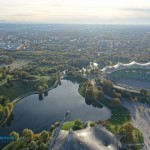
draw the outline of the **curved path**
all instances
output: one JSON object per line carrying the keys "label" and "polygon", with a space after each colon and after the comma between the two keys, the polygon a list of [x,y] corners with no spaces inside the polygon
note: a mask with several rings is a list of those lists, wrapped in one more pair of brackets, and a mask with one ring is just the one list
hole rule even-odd
{"label": "curved path", "polygon": [[[39,92],[37,91],[32,91],[34,92],[30,92],[22,95],[14,99],[14,100],[11,102],[15,104],[16,103],[22,99],[28,96],[35,94],[39,94]],[[46,90],[44,91],[46,92],[50,90],[51,90],[56,87],[59,81],[57,80],[54,84],[54,85],[50,87]]]}

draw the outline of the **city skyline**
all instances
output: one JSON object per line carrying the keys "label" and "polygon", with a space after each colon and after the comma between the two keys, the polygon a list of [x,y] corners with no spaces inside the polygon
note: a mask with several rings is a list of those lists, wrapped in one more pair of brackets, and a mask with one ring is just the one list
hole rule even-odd
{"label": "city skyline", "polygon": [[0,6],[0,21],[3,22],[19,22],[42,23],[64,23],[91,24],[111,24],[109,23],[116,24],[149,24],[150,22],[150,1],[146,0],[141,1],[137,0],[128,0],[124,1],[116,0],[105,0],[107,1],[99,0],[89,0],[91,1],[83,0],[75,0],[77,1],[69,0],[42,0],[44,1],[38,0],[25,0],[27,1],[19,0],[12,0],[14,1],[6,0],[0,0],[1,5]]}

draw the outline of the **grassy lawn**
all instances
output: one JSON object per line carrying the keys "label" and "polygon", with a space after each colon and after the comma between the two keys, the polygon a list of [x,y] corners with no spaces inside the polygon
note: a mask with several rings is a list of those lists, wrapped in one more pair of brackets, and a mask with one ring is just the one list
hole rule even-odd
{"label": "grassy lawn", "polygon": [[110,121],[112,125],[121,125],[125,123],[130,121],[131,119],[130,112],[124,107],[120,105],[118,106],[114,106],[111,101],[105,98],[106,99],[101,100],[100,102],[107,106],[111,111],[112,113],[111,119],[110,117],[109,121]]}
{"label": "grassy lawn", "polygon": [[72,127],[73,129],[74,123],[74,121],[69,121],[71,122],[65,122],[63,126],[62,125],[62,130],[64,130],[69,131]]}
{"label": "grassy lawn", "polygon": [[2,78],[2,74],[0,74],[0,85],[6,82],[7,80],[7,78],[12,78],[12,76],[11,75],[7,75],[6,78]]}
{"label": "grassy lawn", "polygon": [[80,124],[79,126],[75,125],[75,121],[71,121],[69,122],[65,122],[63,126],[62,125],[62,130],[64,130],[68,131],[72,128],[74,131],[77,130],[84,129],[85,127],[84,123]]}
{"label": "grassy lawn", "polygon": [[12,142],[9,144],[4,148],[1,150],[10,150],[15,149],[13,150],[21,149],[26,147],[26,143],[25,145],[24,141],[15,141],[17,142]]}
{"label": "grassy lawn", "polygon": [[44,83],[46,83],[50,86],[49,87],[53,85],[54,84],[50,79],[49,81],[50,77],[48,76],[43,76],[37,81],[27,81],[29,82],[19,80],[13,81],[12,80],[13,85],[9,87],[5,86],[7,85],[5,84],[0,87],[0,95],[4,95],[5,96],[11,100],[13,100],[19,96],[26,93],[34,91],[35,91],[38,89],[34,86],[37,85]]}

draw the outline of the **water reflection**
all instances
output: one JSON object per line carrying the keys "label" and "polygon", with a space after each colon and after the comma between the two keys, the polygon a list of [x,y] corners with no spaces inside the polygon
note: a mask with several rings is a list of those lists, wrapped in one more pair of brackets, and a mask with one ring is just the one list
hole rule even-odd
{"label": "water reflection", "polygon": [[11,123],[14,119],[14,115],[15,114],[11,113],[7,121],[7,122],[2,125],[3,129],[5,126],[11,126]]}
{"label": "water reflection", "polygon": [[[13,113],[9,119],[9,120],[5,126],[5,127],[0,129],[0,134],[6,136],[4,135],[9,135],[10,132],[15,131],[19,132],[19,134],[22,134],[22,130],[25,128],[29,128],[33,130],[36,130],[37,133],[43,130],[48,130],[51,124],[53,124],[57,121],[61,120],[63,115],[67,110],[71,111],[69,117],[68,115],[67,121],[68,121],[80,118],[84,121],[90,120],[94,121],[101,120],[109,119],[110,115],[108,111],[105,107],[102,108],[98,103],[97,105],[96,101],[91,101],[82,97],[78,92],[79,84],[74,84],[71,82],[66,80],[62,80],[60,85],[56,86],[58,87],[46,93],[38,95],[36,94],[29,96],[23,99],[16,104],[14,108]],[[47,123],[48,122],[47,126],[43,126],[43,124]],[[42,128],[38,128],[41,127],[42,125]]]}
{"label": "water reflection", "polygon": [[103,106],[96,102],[96,101],[85,98],[85,103],[88,105],[92,105],[93,107],[102,108],[103,108]]}
{"label": "water reflection", "polygon": [[42,101],[43,99],[43,94],[39,94],[39,100]]}
{"label": "water reflection", "polygon": [[44,92],[44,97],[47,97],[48,95],[48,91]]}

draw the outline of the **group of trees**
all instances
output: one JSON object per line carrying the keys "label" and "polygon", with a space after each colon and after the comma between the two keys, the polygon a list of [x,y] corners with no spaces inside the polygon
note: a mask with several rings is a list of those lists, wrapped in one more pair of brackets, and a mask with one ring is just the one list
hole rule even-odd
{"label": "group of trees", "polygon": [[[54,128],[55,130],[58,126],[59,128],[60,122],[56,122],[55,125],[51,125],[50,128],[49,132],[44,130],[40,133],[36,134],[30,129],[27,128],[23,130],[23,137],[24,145],[23,143],[22,148],[29,148],[31,150],[47,150],[48,146],[49,142],[50,144],[52,133],[54,130]],[[19,133],[18,133],[14,131],[13,130],[10,134],[10,136],[14,137],[15,139],[16,148],[18,143],[19,145]]]}
{"label": "group of trees", "polygon": [[44,92],[48,89],[48,85],[45,83],[40,85],[39,84],[38,89],[39,93],[43,93]]}
{"label": "group of trees", "polygon": [[111,96],[113,95],[113,88],[114,90],[113,86],[113,82],[109,80],[103,80],[102,85],[104,93],[105,93]]}
{"label": "group of trees", "polygon": [[83,95],[86,99],[95,100],[93,101],[98,100],[99,100],[103,98],[104,94],[101,88],[96,88],[91,81],[88,81],[84,83],[85,84],[80,85],[79,90],[80,94]]}
{"label": "group of trees", "polygon": [[123,97],[127,98],[130,102],[134,102],[138,101],[144,103],[148,103],[149,105],[150,101],[150,92],[146,91],[148,90],[142,89],[141,88],[140,93],[129,92],[129,91],[119,89],[115,89],[116,93],[122,94],[121,95],[121,97]]}
{"label": "group of trees", "polygon": [[71,77],[80,78],[78,79],[83,78],[84,73],[82,71],[81,72],[79,68],[71,67],[73,66],[68,66],[66,71],[66,75]]}
{"label": "group of trees", "polygon": [[1,96],[0,97],[0,125],[1,125],[5,122],[6,122],[10,115],[12,111],[14,106],[13,103],[10,102],[9,99],[5,98],[7,97]]}
{"label": "group of trees", "polygon": [[[30,129],[24,129],[23,131],[23,135],[24,143],[25,143],[23,147],[24,148],[29,148],[31,150],[46,150],[48,147],[49,140],[51,140],[50,133],[46,131],[45,130],[38,134],[34,134],[34,132]],[[13,130],[10,134],[10,136],[14,137],[16,142],[16,145],[19,139],[19,133],[18,133],[14,131]]]}
{"label": "group of trees", "polygon": [[5,79],[7,76],[8,75],[11,73],[10,68],[10,66],[6,67],[4,67],[0,68],[0,70],[1,78]]}
{"label": "group of trees", "polygon": [[4,57],[0,57],[0,64],[9,64],[13,63],[14,59],[12,57],[2,56]]}
{"label": "group of trees", "polygon": [[115,134],[122,135],[122,137],[121,141],[124,145],[125,144],[143,143],[143,138],[142,134],[138,129],[134,128],[132,124],[130,123],[129,122],[122,125],[114,125],[113,128],[111,122],[107,121],[99,121],[99,123],[103,125],[109,130],[113,133]]}

